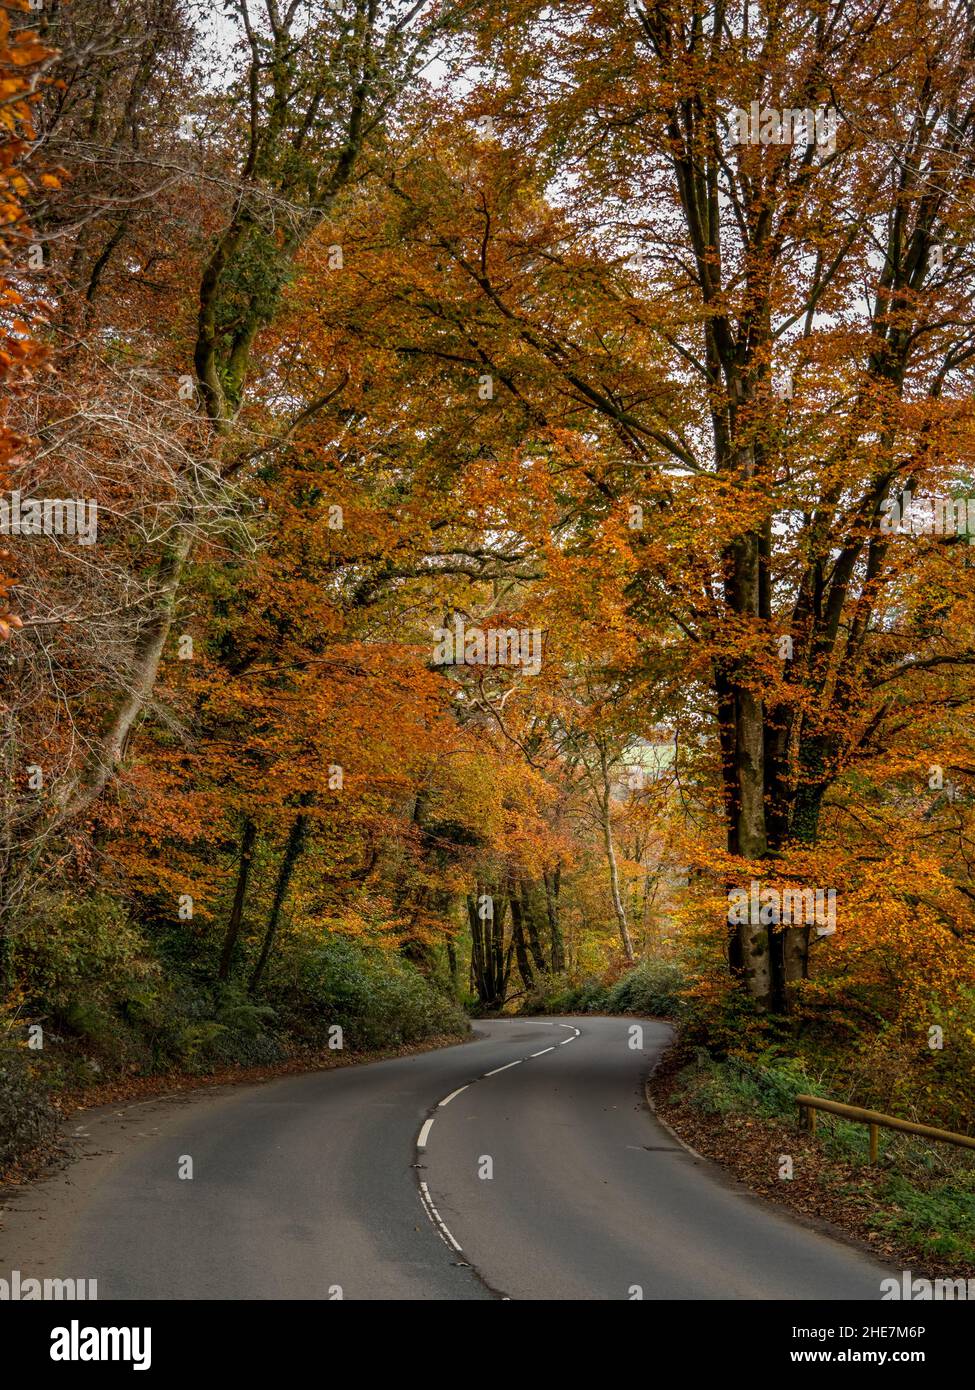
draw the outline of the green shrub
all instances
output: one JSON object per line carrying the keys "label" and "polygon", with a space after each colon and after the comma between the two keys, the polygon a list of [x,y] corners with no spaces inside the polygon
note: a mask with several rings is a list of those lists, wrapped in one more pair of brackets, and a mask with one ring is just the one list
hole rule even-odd
{"label": "green shrub", "polygon": [[647,959],[621,978],[607,993],[603,1011],[610,1013],[624,1013],[673,1018],[681,1014],[684,1006],[681,992],[685,983],[682,969],[675,961],[660,959]]}
{"label": "green shrub", "polygon": [[29,918],[13,939],[13,966],[23,984],[26,1015],[43,1021],[49,1041],[43,1056],[44,1081],[54,1089],[89,1083],[92,1074],[150,1073],[180,1070],[201,1074],[230,1064],[261,1065],[281,1060],[288,1050],[275,1034],[275,1011],[265,1003],[251,999],[238,988],[201,984],[187,969],[157,958],[122,906],[106,896],[76,897],[53,893],[36,895]]}
{"label": "green shrub", "polygon": [[387,950],[365,945],[345,937],[326,934],[311,941],[306,937],[286,943],[270,977],[268,992],[290,1032],[308,1045],[320,1046],[328,1041],[328,1029],[336,1024],[342,1028],[344,1046],[356,1049],[378,1048],[420,1041],[436,1035],[461,1035],[469,1028],[459,1003],[438,991],[413,965]]}
{"label": "green shrub", "polygon": [[630,970],[611,987],[593,977],[574,983],[564,976],[543,977],[526,998],[519,1012],[524,1014],[541,1013],[565,1014],[598,1013],[638,1014],[661,1017],[678,1017],[684,1008],[681,992],[684,984],[683,972],[676,962],[650,958]]}
{"label": "green shrub", "polygon": [[606,988],[599,980],[590,977],[582,982],[573,982],[565,975],[538,977],[533,989],[526,997],[519,1012],[527,1015],[539,1013],[572,1014],[601,1011],[607,993]]}
{"label": "green shrub", "polygon": [[715,1060],[703,1049],[698,1049],[694,1063],[679,1074],[678,1083],[690,1104],[703,1113],[724,1115],[737,1111],[750,1111],[770,1119],[797,1118],[798,1110],[795,1098],[799,1093],[820,1094],[818,1088],[800,1060],[767,1055],[754,1061],[734,1058],[723,1061]]}
{"label": "green shrub", "polygon": [[26,984],[28,1006],[65,1018],[73,1011],[80,1022],[86,1014],[91,1027],[98,1032],[115,1003],[162,973],[138,930],[130,922],[122,905],[101,893],[89,896],[36,892],[29,912],[11,938],[13,971]]}

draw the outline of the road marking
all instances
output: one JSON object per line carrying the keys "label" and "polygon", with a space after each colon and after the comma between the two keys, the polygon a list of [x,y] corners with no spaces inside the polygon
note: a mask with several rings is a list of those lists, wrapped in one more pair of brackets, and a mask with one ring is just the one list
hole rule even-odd
{"label": "road marking", "polygon": [[493,1076],[516,1065],[520,1065],[526,1059],[519,1059],[515,1061],[484,1074],[484,1078]]}
{"label": "road marking", "polygon": [[470,1083],[459,1088],[451,1093],[444,1099],[439,1102],[438,1108],[442,1108],[451,1102],[450,1101],[467,1089]]}
{"label": "road marking", "polygon": [[[426,1182],[419,1179],[419,1188],[421,1200],[428,1217],[442,1240],[450,1249],[459,1255],[463,1255],[463,1250],[445,1223],[432,1199]],[[555,1044],[525,1058],[518,1059],[486,1073],[480,1079],[494,1076],[526,1061],[555,1050]],[[416,1147],[418,1152],[425,1150],[428,1138],[436,1116],[430,1116],[424,1123],[417,1138]],[[468,1082],[451,1093],[438,1103],[437,1109],[442,1108],[473,1084]],[[581,1031],[570,1025],[550,1023],[545,1023],[538,1026],[554,1026],[571,1029],[574,1036],[564,1040],[558,1045],[573,1041],[581,1035]]]}
{"label": "road marking", "polygon": [[429,1218],[446,1244],[458,1254],[463,1254],[462,1248],[456,1240],[443,1220],[430,1195],[426,1182],[421,1180],[419,1184],[422,1201]]}

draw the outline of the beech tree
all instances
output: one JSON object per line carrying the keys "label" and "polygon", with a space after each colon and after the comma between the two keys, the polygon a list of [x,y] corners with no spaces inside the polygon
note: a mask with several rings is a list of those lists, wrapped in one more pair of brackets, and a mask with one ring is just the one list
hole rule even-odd
{"label": "beech tree", "polygon": [[[571,4],[518,7],[503,35],[485,25],[478,50],[493,73],[465,102],[470,119],[486,112],[495,136],[464,167],[444,142],[395,182],[418,260],[448,278],[449,298],[415,279],[414,312],[436,326],[417,350],[494,368],[504,408],[521,416],[525,445],[550,440],[557,426],[575,431],[571,497],[596,535],[623,537],[636,563],[625,597],[648,624],[643,664],[657,667],[664,654],[709,688],[720,757],[727,845],[743,880],[816,840],[824,799],[838,777],[890,733],[902,683],[951,669],[960,701],[968,703],[971,619],[964,546],[955,533],[923,539],[890,526],[907,493],[950,501],[970,487],[971,308],[972,16],[963,4],[938,12],[903,3],[735,6]],[[793,982],[808,974],[809,932],[747,923],[732,936],[729,961],[758,1004],[787,1007]],[[911,602],[920,580],[946,620],[932,625]]]}

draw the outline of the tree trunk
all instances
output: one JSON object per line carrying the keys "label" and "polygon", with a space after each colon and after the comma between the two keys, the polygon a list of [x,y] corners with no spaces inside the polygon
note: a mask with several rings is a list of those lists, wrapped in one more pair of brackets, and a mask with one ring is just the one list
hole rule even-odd
{"label": "tree trunk", "polygon": [[[763,704],[754,692],[741,684],[740,673],[732,673],[725,690],[724,708],[734,714],[731,740],[733,783],[731,789],[728,843],[732,852],[749,861],[762,860],[769,850],[765,820],[765,734]],[[750,997],[764,1008],[773,1007],[777,984],[773,976],[772,943],[773,927],[749,920],[737,927],[737,940],[729,951],[730,966],[740,975]],[[745,577],[736,576],[735,588],[748,588],[758,581],[749,564],[745,564]]]}
{"label": "tree trunk", "polygon": [[787,1007],[791,1005],[793,992],[791,987],[798,981],[808,978],[809,949],[812,932],[811,926],[790,927],[783,932],[783,976]]}
{"label": "tree trunk", "polygon": [[534,967],[539,973],[546,973],[548,969],[538,927],[530,885],[526,879],[521,879],[520,884],[520,894],[523,920],[529,949]]}
{"label": "tree trunk", "polygon": [[308,816],[302,811],[293,822],[279,869],[271,911],[260,953],[251,976],[248,988],[251,994],[255,993],[262,977],[273,946],[281,912],[295,867],[303,849],[308,823]]}
{"label": "tree trunk", "polygon": [[257,832],[255,823],[249,817],[245,817],[242,835],[238,873],[233,902],[223,944],[217,979],[224,982],[229,978],[231,966],[241,927],[249,877],[252,865]]}
{"label": "tree trunk", "polygon": [[504,947],[504,921],[506,910],[506,899],[499,897],[494,900],[494,911],[491,927],[491,946],[493,970],[494,998],[497,1007],[502,1008],[507,992],[507,983],[510,972],[513,942],[510,946],[506,958]]}
{"label": "tree trunk", "polygon": [[128,687],[108,727],[95,746],[82,772],[67,785],[59,798],[56,823],[73,820],[97,799],[122,762],[137,719],[147,708],[152,695],[163,651],[171,628],[173,612],[185,565],[192,546],[192,536],[187,522],[187,529],[174,547],[169,550],[160,564],[154,611],[144,630],[134,653]]}
{"label": "tree trunk", "polygon": [[524,921],[524,915],[522,905],[518,898],[517,894],[513,892],[511,898],[512,928],[512,937],[518,969],[526,991],[533,989],[534,979],[525,940]]}
{"label": "tree trunk", "polygon": [[[829,780],[826,770],[828,763],[828,751],[822,739],[811,739],[800,747],[800,777],[791,818],[791,837],[809,845],[816,843],[821,806]],[[792,1005],[795,993],[794,985],[808,977],[810,944],[813,938],[812,927],[808,925],[783,928],[778,935],[781,939],[778,948],[781,960],[781,996],[778,1006],[782,1012],[788,1012]]]}
{"label": "tree trunk", "polygon": [[[504,900],[482,892],[482,886],[478,884],[475,893],[467,899],[468,914],[472,941],[472,975],[474,988],[482,1007],[489,1009],[499,1008],[503,1003],[506,990],[507,971],[510,967],[510,953],[506,964],[503,946],[504,927],[503,922],[505,907]],[[483,896],[491,896],[491,914],[482,919],[480,900]]]}
{"label": "tree trunk", "polygon": [[559,920],[559,901],[561,874],[561,860],[550,875],[546,870],[543,875],[546,898],[546,904],[551,946],[551,966],[553,974],[565,971],[565,948]]}
{"label": "tree trunk", "polygon": [[611,829],[609,795],[603,804],[601,817],[605,850],[609,871],[612,900],[624,953],[628,962],[632,964],[635,960],[633,948],[627,922],[625,910],[620,891],[618,871]]}

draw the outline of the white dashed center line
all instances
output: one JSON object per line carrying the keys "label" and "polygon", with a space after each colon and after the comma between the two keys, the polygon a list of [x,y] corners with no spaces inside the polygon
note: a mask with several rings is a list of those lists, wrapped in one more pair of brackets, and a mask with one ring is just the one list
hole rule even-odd
{"label": "white dashed center line", "polygon": [[[420,1180],[419,1185],[421,1201],[428,1216],[444,1243],[457,1254],[463,1254],[462,1248],[448,1228],[432,1199],[426,1182]],[[524,1058],[520,1058],[486,1073],[479,1079],[487,1079],[531,1059],[556,1050],[554,1044]],[[416,1142],[417,1152],[424,1152],[436,1116],[431,1116],[423,1123]],[[564,1045],[581,1036],[581,1030],[566,1024],[545,1023],[538,1026],[550,1026],[570,1029],[574,1036],[560,1041],[559,1045]],[[452,1092],[438,1103],[437,1109],[443,1108],[473,1083],[467,1083]]]}
{"label": "white dashed center line", "polygon": [[519,1059],[515,1061],[484,1074],[484,1078],[490,1077],[498,1074],[514,1066],[522,1064],[525,1059]]}
{"label": "white dashed center line", "polygon": [[462,1254],[461,1248],[444,1222],[430,1197],[427,1185],[424,1181],[420,1181],[420,1195],[429,1218],[446,1244],[457,1253]]}
{"label": "white dashed center line", "polygon": [[469,1084],[461,1087],[460,1087],[451,1093],[445,1098],[439,1102],[438,1108],[442,1108],[451,1102],[450,1101],[467,1089]]}

